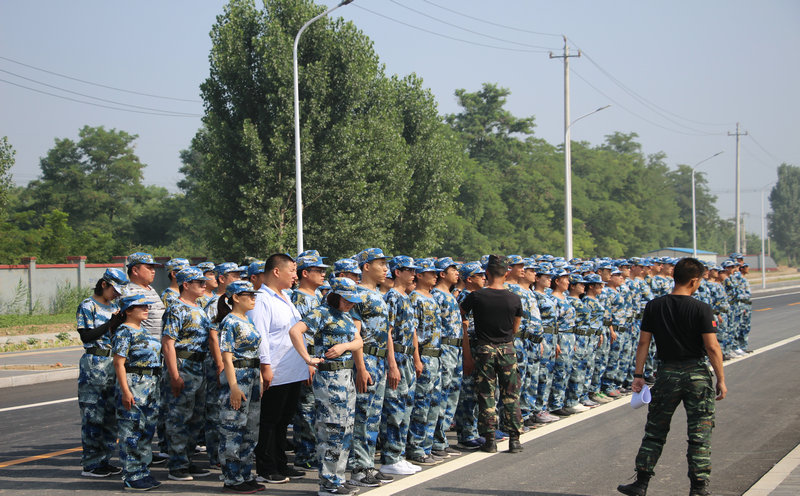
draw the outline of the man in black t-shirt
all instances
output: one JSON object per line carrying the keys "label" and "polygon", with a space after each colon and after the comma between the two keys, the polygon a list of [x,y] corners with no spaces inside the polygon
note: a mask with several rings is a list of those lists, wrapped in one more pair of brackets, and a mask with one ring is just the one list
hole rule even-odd
{"label": "man in black t-shirt", "polygon": [[644,496],[655,466],[661,454],[675,410],[682,400],[686,411],[689,437],[687,455],[691,488],[690,496],[709,495],[708,484],[711,469],[710,456],[710,443],[714,420],[715,394],[705,356],[709,359],[717,379],[715,400],[723,400],[727,393],[722,364],[722,355],[716,336],[716,326],[710,306],[690,296],[699,288],[705,267],[695,258],[683,258],[674,268],[674,290],[669,294],[655,299],[648,303],[643,314],[640,339],[636,355],[636,363],[632,390],[639,393],[644,385],[643,371],[651,339],[655,338],[657,357],[661,361],[652,391],[644,437],[636,459],[637,480],[633,483],[618,486],[618,491],[627,495]]}
{"label": "man in black t-shirt", "polygon": [[522,418],[519,404],[520,380],[512,338],[519,328],[522,314],[521,299],[503,287],[508,268],[504,258],[491,254],[486,271],[488,286],[468,294],[461,304],[462,317],[466,325],[470,312],[474,319],[476,344],[474,361],[470,350],[469,335],[464,332],[463,345],[464,375],[468,376],[475,367],[477,372],[475,388],[479,410],[478,423],[479,432],[486,440],[481,449],[487,452],[497,452],[495,433],[498,424],[495,392],[499,383],[500,397],[503,407],[501,426],[503,431],[510,433],[509,452],[515,453],[523,450],[519,439],[522,428]]}

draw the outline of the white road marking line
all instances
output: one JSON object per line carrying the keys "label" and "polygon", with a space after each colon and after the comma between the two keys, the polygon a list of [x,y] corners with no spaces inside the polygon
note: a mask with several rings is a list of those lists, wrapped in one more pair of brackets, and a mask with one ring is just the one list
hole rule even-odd
{"label": "white road marking line", "polygon": [[[502,453],[508,449],[508,441],[497,443],[498,453],[489,454],[480,451],[458,456],[455,460],[444,463],[395,481],[389,484],[364,492],[372,496],[390,496],[465,467],[485,459]],[[614,401],[594,408],[587,412],[571,416],[520,435],[520,442],[525,443],[540,438],[596,416],[621,407],[630,405],[630,399]],[[800,340],[800,334],[758,349],[745,356],[732,359],[723,365],[728,366],[733,364],[798,340]],[[522,453],[507,455],[522,457],[526,456]],[[640,411],[646,412],[647,408]]]}
{"label": "white road marking line", "polygon": [[782,293],[771,295],[765,296],[751,297],[751,300],[757,300],[769,298],[773,298],[782,296],[786,296],[791,295],[800,294],[800,290],[795,292],[787,293]]}
{"label": "white road marking line", "polygon": [[51,405],[56,404],[69,402],[78,400],[78,397],[69,398],[37,403],[4,408],[0,408],[0,413],[4,412],[17,410],[38,407]]}
{"label": "white road marking line", "polygon": [[798,445],[760,479],[747,491],[742,496],[767,496],[774,490],[792,473],[794,469],[800,465],[800,445]]}

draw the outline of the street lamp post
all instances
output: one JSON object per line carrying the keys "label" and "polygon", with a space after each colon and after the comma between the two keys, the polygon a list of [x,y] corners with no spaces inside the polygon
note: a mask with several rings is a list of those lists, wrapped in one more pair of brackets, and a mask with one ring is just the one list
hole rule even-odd
{"label": "street lamp post", "polygon": [[571,145],[570,130],[573,124],[586,117],[606,109],[612,105],[606,105],[579,117],[572,121],[565,129],[565,139],[564,143],[565,157],[565,255],[567,260],[573,259],[573,241],[572,218],[572,198],[571,175]]}
{"label": "street lamp post", "polygon": [[303,251],[303,214],[302,197],[300,127],[299,98],[298,59],[298,45],[300,37],[305,30],[313,23],[319,19],[326,16],[337,9],[352,2],[354,0],[342,0],[339,4],[312,18],[303,25],[298,32],[295,38],[293,49],[294,102],[295,151],[296,198],[297,234],[297,246],[298,254]]}
{"label": "street lamp post", "polygon": [[693,246],[693,257],[697,259],[697,244],[696,221],[696,194],[695,175],[697,167],[701,164],[723,153],[723,151],[721,151],[699,162],[692,166],[691,175],[692,203],[692,224]]}

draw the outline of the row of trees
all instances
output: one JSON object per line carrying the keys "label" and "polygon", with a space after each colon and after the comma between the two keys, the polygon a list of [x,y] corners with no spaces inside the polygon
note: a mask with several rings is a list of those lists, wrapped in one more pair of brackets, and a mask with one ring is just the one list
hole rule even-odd
{"label": "row of trees", "polygon": [[[305,32],[299,55],[305,244],[331,257],[348,256],[367,246],[381,246],[390,253],[451,256],[471,260],[485,253],[563,253],[563,148],[536,137],[534,116],[516,117],[504,107],[510,91],[489,82],[477,91],[456,90],[460,112],[440,116],[434,98],[417,76],[387,76],[370,40],[351,23],[324,18]],[[322,8],[307,0],[267,0],[261,10],[251,0],[231,0],[211,31],[210,75],[201,87],[206,110],[202,127],[181,156],[183,179],[176,194],[141,183],[144,166],[132,151],[136,136],[123,131],[84,127],[77,141],[59,138],[41,161],[41,178],[22,188],[8,188],[7,208],[0,212],[0,262],[16,261],[23,255],[36,255],[45,261],[63,261],[64,255],[81,253],[98,262],[140,248],[162,255],[207,255],[213,258],[238,260],[247,255],[262,256],[273,251],[294,251],[296,236],[291,53],[294,33]],[[664,153],[644,154],[635,133],[613,133],[599,146],[577,141],[572,148],[575,255],[631,256],[665,246],[691,245],[691,169],[683,164],[670,170]],[[733,246],[734,228],[730,222],[720,219],[703,173],[697,175],[698,234],[700,248],[723,252]],[[797,189],[786,189],[780,180],[772,197],[771,233],[787,257],[797,257],[798,243],[784,245],[781,235],[797,231]],[[782,178],[798,168],[784,165]],[[13,163],[13,151],[6,145],[3,152]]]}

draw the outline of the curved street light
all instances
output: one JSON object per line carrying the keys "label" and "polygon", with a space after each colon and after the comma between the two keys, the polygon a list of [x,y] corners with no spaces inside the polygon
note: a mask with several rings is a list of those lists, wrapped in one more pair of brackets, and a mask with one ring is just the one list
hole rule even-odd
{"label": "curved street light", "polygon": [[298,32],[295,38],[293,49],[294,102],[295,148],[296,201],[297,221],[297,254],[302,253],[303,249],[303,215],[302,198],[301,165],[300,124],[299,101],[298,62],[298,45],[300,37],[305,30],[313,23],[319,19],[326,16],[340,7],[350,4],[353,0],[342,0],[339,4],[312,18],[303,25]]}
{"label": "curved street light", "polygon": [[697,259],[697,244],[696,221],[696,199],[695,176],[696,170],[699,165],[723,153],[723,150],[713,155],[705,159],[704,159],[692,166],[691,170],[692,206],[692,222],[693,244],[693,257]]}

